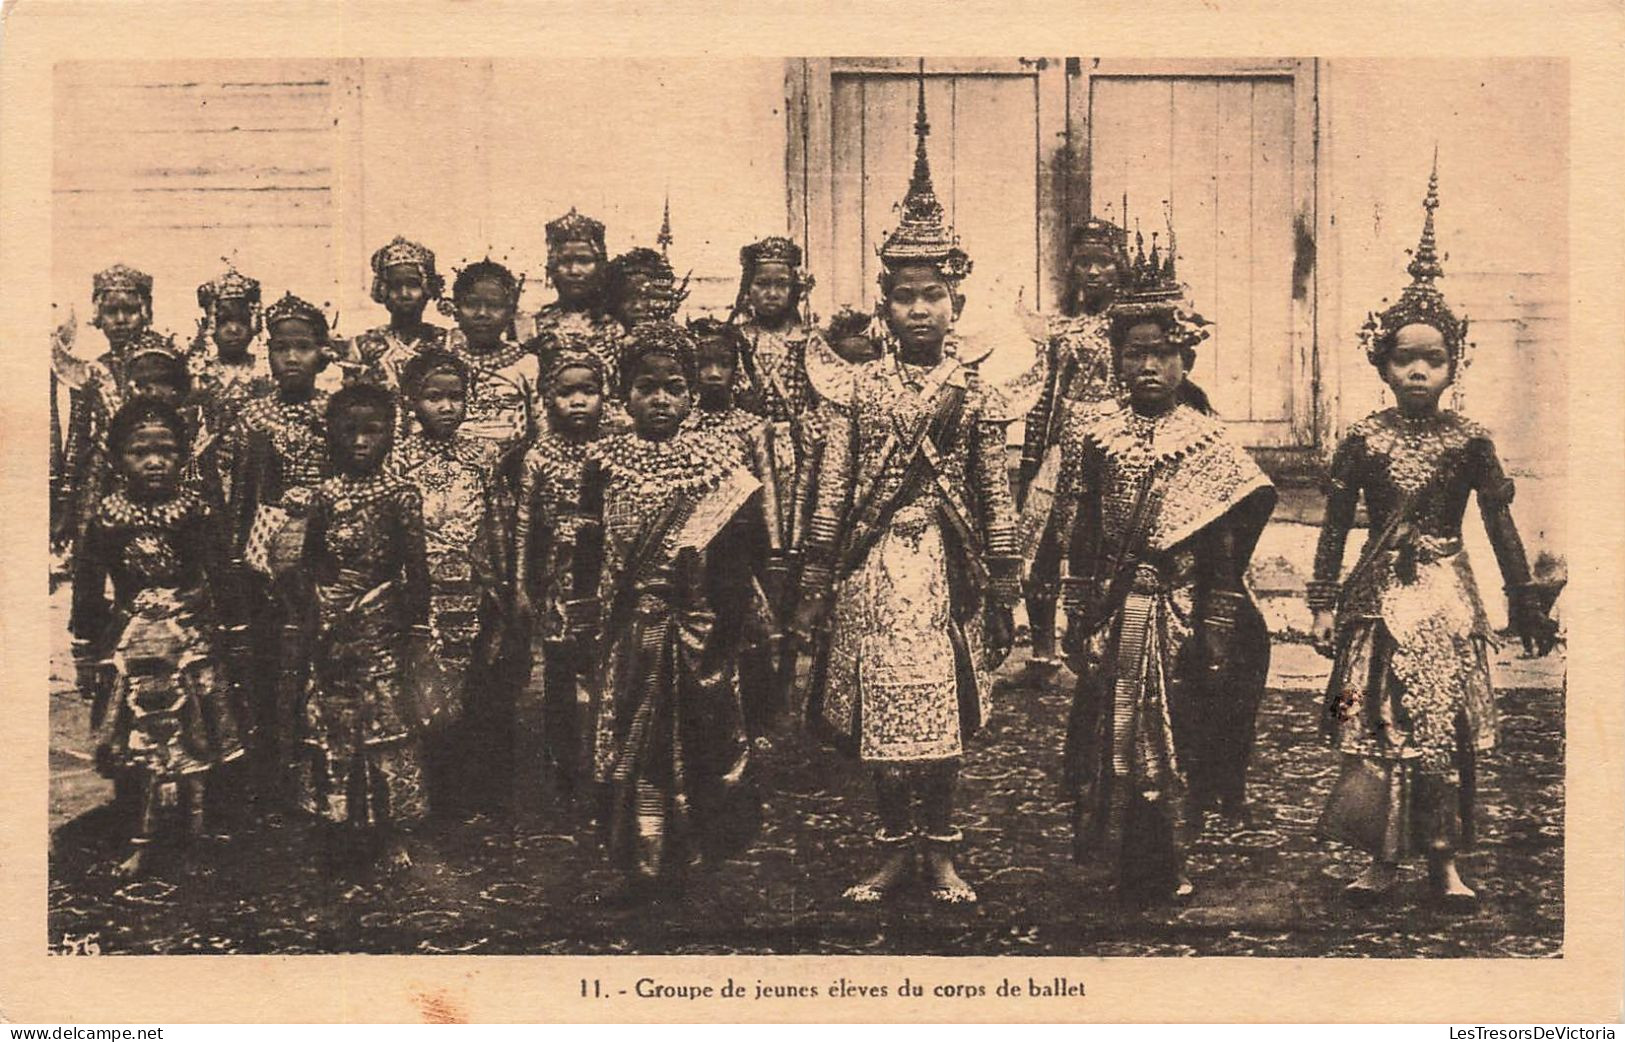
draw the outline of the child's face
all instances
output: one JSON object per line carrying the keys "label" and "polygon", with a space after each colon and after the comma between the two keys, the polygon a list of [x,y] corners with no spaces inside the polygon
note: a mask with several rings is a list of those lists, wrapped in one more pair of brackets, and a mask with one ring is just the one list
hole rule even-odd
{"label": "child's face", "polygon": [[1143,411],[1154,413],[1164,411],[1172,406],[1185,376],[1184,358],[1160,324],[1154,321],[1136,323],[1126,331],[1119,362],[1122,379],[1129,389],[1132,404]]}
{"label": "child's face", "polygon": [[628,281],[623,298],[620,302],[617,316],[625,328],[629,330],[639,323],[652,320],[659,316],[660,292],[654,282],[645,276],[631,276]]}
{"label": "child's face", "polygon": [[675,434],[691,407],[689,384],[677,360],[661,355],[650,355],[641,360],[630,384],[627,407],[638,436],[651,440],[665,440]]}
{"label": "child's face", "polygon": [[216,306],[213,338],[220,356],[225,359],[238,359],[245,355],[253,336],[251,315],[247,304],[238,302],[221,303]]}
{"label": "child's face", "polygon": [[697,354],[697,391],[701,404],[708,408],[719,408],[727,405],[735,377],[735,358],[732,346],[725,338],[713,337],[701,341]]}
{"label": "child's face", "polygon": [[489,347],[497,345],[514,318],[514,305],[504,285],[496,279],[481,278],[475,281],[455,302],[458,323],[472,346]]}
{"label": "child's face", "polygon": [[322,363],[322,343],[313,324],[303,319],[286,319],[272,325],[268,332],[267,352],[273,377],[283,392],[298,392],[312,389]]}
{"label": "child's face", "polygon": [[119,466],[131,495],[140,499],[161,499],[173,494],[177,486],[181,462],[180,440],[175,431],[165,423],[151,422],[139,426],[126,438],[119,455]]}
{"label": "child's face", "polygon": [[334,435],[338,448],[336,464],[348,474],[361,475],[374,473],[382,463],[390,448],[391,434],[388,411],[380,407],[369,405],[355,405],[340,413],[335,419]]}
{"label": "child's face", "polygon": [[953,321],[954,309],[952,294],[947,283],[933,267],[926,265],[909,265],[898,272],[887,295],[886,308],[888,323],[904,348],[916,350],[934,351],[940,348]]}
{"label": "child's face", "polygon": [[466,416],[466,390],[462,379],[457,373],[435,372],[425,377],[413,402],[414,413],[427,434],[435,438],[446,438],[453,434]]}
{"label": "child's face", "polygon": [[792,304],[793,282],[791,270],[786,263],[775,261],[757,263],[747,290],[751,310],[759,320],[768,324],[778,323],[788,316]]}
{"label": "child's face", "polygon": [[562,243],[552,258],[550,275],[558,291],[560,301],[567,304],[579,303],[589,298],[597,283],[601,269],[599,256],[591,243],[573,241]]}
{"label": "child's face", "polygon": [[424,274],[414,265],[393,265],[386,267],[383,274],[384,304],[392,317],[410,320],[420,319],[426,305],[428,297]]}
{"label": "child's face", "polygon": [[591,369],[581,366],[574,366],[563,369],[556,375],[548,396],[547,403],[553,427],[563,433],[578,435],[591,434],[598,426],[602,415],[603,393],[597,374]]}
{"label": "child's face", "polygon": [[1115,259],[1109,254],[1099,250],[1083,250],[1074,254],[1071,260],[1069,275],[1073,296],[1074,306],[1081,310],[1098,310],[1111,302],[1118,288],[1120,273]]}
{"label": "child's face", "polygon": [[136,293],[125,291],[113,291],[102,296],[97,304],[97,323],[113,348],[120,348],[136,337],[147,326],[147,314],[144,300]]}
{"label": "child's face", "polygon": [[178,405],[183,397],[181,388],[175,384],[175,375],[171,368],[156,358],[137,358],[128,369],[127,376],[132,396],[153,398],[171,405]]}
{"label": "child's face", "polygon": [[880,356],[880,346],[871,338],[860,333],[839,338],[833,346],[838,355],[849,363],[859,364],[874,360]]}
{"label": "child's face", "polygon": [[1402,409],[1408,412],[1427,412],[1435,408],[1444,389],[1452,382],[1453,376],[1450,355],[1441,332],[1430,326],[1412,323],[1398,330],[1393,347],[1382,366],[1383,378],[1393,391]]}

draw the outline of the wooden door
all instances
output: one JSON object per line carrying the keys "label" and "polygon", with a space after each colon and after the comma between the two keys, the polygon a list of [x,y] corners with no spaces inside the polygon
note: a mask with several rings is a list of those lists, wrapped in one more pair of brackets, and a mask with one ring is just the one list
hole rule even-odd
{"label": "wooden door", "polygon": [[[1064,66],[1054,59],[927,59],[925,67],[930,159],[936,191],[975,268],[965,287],[974,307],[1008,311],[1019,297],[1030,306],[1049,307],[1058,288],[1056,262],[1066,226],[1062,154],[1066,140]],[[893,226],[912,170],[918,65],[915,59],[815,59],[789,62],[786,87],[790,102],[790,197],[792,234],[808,245],[808,261],[819,282],[812,304],[823,315],[846,303],[865,309],[876,300],[877,249]]]}
{"label": "wooden door", "polygon": [[1193,377],[1208,393],[1215,407],[1250,446],[1266,454],[1304,452],[1318,446],[1321,412],[1315,393],[1313,249],[1315,221],[1315,91],[1313,63],[1288,59],[1260,62],[1174,62],[1153,60],[1081,62],[1070,84],[1075,135],[1086,149],[1081,192],[1093,214],[1120,220],[1126,194],[1131,240],[1137,226],[1149,244],[1153,230],[1166,242],[1166,208],[1177,236],[1179,275],[1189,285],[1195,309],[1215,323],[1212,337],[1201,346]]}

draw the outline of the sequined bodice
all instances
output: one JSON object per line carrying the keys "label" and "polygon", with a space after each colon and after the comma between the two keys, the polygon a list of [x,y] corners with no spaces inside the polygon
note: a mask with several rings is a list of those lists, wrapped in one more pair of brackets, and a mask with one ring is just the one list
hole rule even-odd
{"label": "sequined bodice", "polygon": [[757,369],[763,410],[769,419],[782,423],[807,409],[810,399],[806,369],[807,331],[793,325],[778,331],[766,331],[751,323],[742,328],[747,343],[753,345],[752,358]]}
{"label": "sequined bodice", "polygon": [[231,430],[250,401],[270,395],[274,390],[274,384],[267,365],[262,358],[251,354],[245,362],[228,364],[216,356],[207,357],[193,367],[194,393],[201,403],[205,420],[211,429],[223,432]]}
{"label": "sequined bodice", "polygon": [[392,536],[398,529],[403,495],[412,493],[406,484],[387,476],[375,475],[361,480],[341,475],[328,479],[318,486],[315,495],[328,512],[325,544],[321,550],[337,567],[336,587],[355,591],[368,589],[399,575],[402,563],[395,554]]}
{"label": "sequined bodice", "polygon": [[536,512],[535,525],[555,524],[567,513],[575,509],[579,497],[584,467],[593,442],[569,439],[551,432],[542,436],[527,453],[524,460],[525,488],[532,490],[531,508]]}
{"label": "sequined bodice", "polygon": [[[626,565],[637,541],[679,495],[694,497],[717,486],[734,462],[734,451],[720,439],[700,432],[684,431],[665,442],[646,441],[630,433],[613,435],[596,444],[594,452],[608,466],[608,481],[605,494],[606,578],[614,582]],[[669,570],[673,554],[664,552],[649,555],[641,580],[655,579]]]}
{"label": "sequined bodice", "polygon": [[323,480],[328,470],[328,450],[324,414],[327,396],[320,391],[304,402],[286,402],[274,394],[251,401],[242,408],[241,421],[243,431],[264,433],[276,459],[283,489],[311,487]]}
{"label": "sequined bodice", "polygon": [[[890,497],[904,479],[908,453],[895,451],[895,444],[917,428],[925,412],[933,406],[936,392],[928,393],[924,386],[934,367],[908,365],[889,355],[865,365],[858,375],[853,400],[855,420],[857,470],[861,483],[878,482],[881,502]],[[963,502],[968,482],[969,457],[965,440],[937,449],[939,477]],[[925,482],[914,502],[929,504],[940,491],[936,482]],[[978,407],[973,394],[967,391],[964,410],[971,415]],[[962,435],[968,426],[962,419],[958,433]],[[908,508],[907,504],[899,512],[900,518]],[[978,417],[970,415],[965,418],[974,421]]]}
{"label": "sequined bodice", "polygon": [[540,375],[538,360],[518,344],[507,342],[494,352],[471,351],[460,331],[453,331],[447,338],[447,347],[469,367],[471,375],[467,396],[466,417],[461,430],[470,436],[495,443],[502,452],[520,443],[529,436],[534,419]]}
{"label": "sequined bodice", "polygon": [[197,494],[188,490],[162,503],[143,503],[131,500],[118,490],[101,501],[96,517],[104,543],[106,564],[119,603],[127,604],[142,590],[158,587],[185,589],[196,586],[203,579],[202,527],[213,522],[205,505]]}
{"label": "sequined bodice", "polygon": [[1056,357],[1062,379],[1057,388],[1058,395],[1070,402],[1095,403],[1114,398],[1117,389],[1111,371],[1112,351],[1107,335],[1107,323],[1104,316],[1077,316],[1058,321],[1050,334],[1057,348]]}
{"label": "sequined bodice", "polygon": [[397,477],[417,488],[421,495],[427,551],[431,572],[439,579],[467,579],[471,572],[470,555],[476,551],[482,528],[491,478],[488,447],[459,433],[448,439],[432,439],[417,432],[405,438],[397,448],[392,468]]}
{"label": "sequined bodice", "polygon": [[1373,528],[1381,529],[1405,500],[1410,502],[1409,519],[1419,533],[1446,539],[1460,538],[1467,500],[1472,491],[1503,480],[1488,432],[1472,421],[1448,411],[1417,419],[1406,418],[1395,408],[1365,418],[1349,429],[1349,447],[1334,464],[1333,480],[1363,490]]}

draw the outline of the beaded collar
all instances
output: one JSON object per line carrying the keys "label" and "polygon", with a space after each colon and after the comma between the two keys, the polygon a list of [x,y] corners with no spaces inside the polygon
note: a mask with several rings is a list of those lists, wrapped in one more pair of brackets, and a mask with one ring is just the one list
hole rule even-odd
{"label": "beaded collar", "polygon": [[335,511],[344,512],[378,503],[388,498],[402,486],[398,480],[382,472],[376,472],[359,478],[349,475],[338,475],[325,480],[320,487],[320,491],[331,500]]}
{"label": "beaded collar", "polygon": [[198,494],[190,489],[182,489],[173,497],[160,501],[144,502],[131,499],[122,487],[103,498],[99,510],[101,518],[108,523],[121,526],[168,529],[195,513],[203,504]]}
{"label": "beaded collar", "polygon": [[1156,417],[1144,416],[1125,406],[1104,415],[1090,432],[1090,436],[1119,467],[1127,471],[1142,472],[1157,464],[1177,460],[1213,442],[1223,434],[1223,427],[1217,420],[1181,402],[1170,410]]}
{"label": "beaded collar", "polygon": [[466,335],[461,329],[449,331],[445,344],[446,349],[458,358],[473,371],[495,372],[512,366],[530,354],[520,343],[504,338],[499,349],[494,351],[474,351],[469,347]]}
{"label": "beaded collar", "polygon": [[1429,485],[1438,474],[1440,463],[1446,453],[1462,448],[1475,437],[1487,437],[1488,433],[1476,423],[1452,411],[1439,410],[1423,416],[1409,417],[1396,407],[1372,414],[1353,426],[1349,434],[1364,437],[1370,451],[1386,458],[1389,477],[1400,489],[1416,493]]}
{"label": "beaded collar", "polygon": [[640,495],[657,496],[670,491],[689,494],[705,491],[717,486],[729,469],[729,450],[706,432],[691,430],[681,432],[666,441],[649,441],[629,432],[612,435],[597,442],[597,454],[610,466],[612,479],[617,485],[632,486]]}

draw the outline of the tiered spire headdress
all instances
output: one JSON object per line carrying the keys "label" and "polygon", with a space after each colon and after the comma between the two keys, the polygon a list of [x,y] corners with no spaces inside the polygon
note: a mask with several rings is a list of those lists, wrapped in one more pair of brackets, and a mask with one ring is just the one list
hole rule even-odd
{"label": "tiered spire headdress", "polygon": [[605,241],[605,224],[595,219],[581,214],[573,206],[568,213],[546,224],[545,229],[549,256],[555,254],[568,242],[579,242],[589,244],[600,260],[607,260],[607,251]]}
{"label": "tiered spire headdress", "polygon": [[946,223],[944,210],[934,191],[926,144],[930,128],[926,113],[924,63],[920,61],[915,128],[916,151],[913,171],[907,192],[901,204],[900,223],[887,237],[877,253],[885,269],[892,272],[911,264],[926,264],[935,267],[949,283],[957,283],[971,273],[972,261],[959,246],[958,238]]}
{"label": "tiered spire headdress", "polygon": [[397,235],[391,242],[375,251],[370,259],[374,278],[370,294],[375,302],[382,303],[384,299],[384,274],[388,268],[396,266],[416,267],[423,279],[428,299],[436,299],[442,295],[444,288],[444,279],[437,271],[435,254],[425,246]]}
{"label": "tiered spire headdress", "polygon": [[1386,352],[1386,348],[1401,328],[1414,324],[1426,325],[1438,331],[1443,337],[1447,349],[1453,358],[1462,359],[1467,347],[1468,319],[1458,318],[1449,308],[1435,282],[1444,275],[1436,241],[1434,215],[1439,205],[1436,147],[1426,195],[1423,203],[1425,218],[1419,242],[1406,269],[1412,280],[1402,291],[1398,301],[1380,312],[1370,314],[1361,331],[1361,343],[1373,365],[1379,365]]}
{"label": "tiered spire headdress", "polygon": [[1123,269],[1117,295],[1108,312],[1114,330],[1140,319],[1152,319],[1164,326],[1171,344],[1188,352],[1210,335],[1207,320],[1190,309],[1187,288],[1178,279],[1176,266],[1177,242],[1169,216],[1167,248],[1165,252],[1154,231],[1149,254],[1145,248],[1144,235],[1136,230],[1134,237],[1134,250],[1123,255],[1127,265]]}

